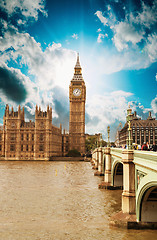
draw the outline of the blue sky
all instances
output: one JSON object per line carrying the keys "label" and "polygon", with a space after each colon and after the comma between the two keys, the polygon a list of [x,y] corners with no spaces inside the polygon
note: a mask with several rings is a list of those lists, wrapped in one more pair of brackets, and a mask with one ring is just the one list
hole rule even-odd
{"label": "blue sky", "polygon": [[139,117],[147,118],[149,111],[152,111],[152,116],[157,117],[157,6],[157,0],[146,1],[138,0],[72,0],[26,0],[22,1],[18,0],[2,0],[0,3],[0,63],[0,123],[3,124],[3,119],[5,104],[7,103],[16,109],[19,104],[25,107],[26,119],[34,119],[35,104],[39,104],[44,111],[49,103],[53,109],[53,123],[56,125],[63,124],[64,128],[68,131],[69,104],[68,95],[70,81],[73,75],[77,52],[79,52],[83,75],[87,88],[86,115],[86,132],[91,133],[102,132],[105,139],[107,126],[110,125],[112,138],[114,140],[115,133],[119,122],[125,123],[126,111],[129,103],[133,110],[136,110]]}

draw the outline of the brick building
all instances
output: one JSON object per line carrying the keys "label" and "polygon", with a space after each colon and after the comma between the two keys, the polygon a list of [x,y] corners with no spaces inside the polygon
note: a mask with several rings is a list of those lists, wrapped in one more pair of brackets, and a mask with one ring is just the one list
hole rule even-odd
{"label": "brick building", "polygon": [[122,129],[117,132],[117,138],[119,139],[116,139],[120,147],[126,144],[127,144],[128,132],[128,120],[130,120],[132,131],[132,137],[133,143],[140,145],[141,145],[145,142],[147,142],[151,145],[155,143],[157,146],[157,120],[151,116],[151,112],[149,112],[149,115],[147,119],[146,120],[142,120],[142,119],[137,117],[136,112],[132,113],[132,109],[131,111],[130,107],[127,111],[128,113],[127,117],[127,121]]}

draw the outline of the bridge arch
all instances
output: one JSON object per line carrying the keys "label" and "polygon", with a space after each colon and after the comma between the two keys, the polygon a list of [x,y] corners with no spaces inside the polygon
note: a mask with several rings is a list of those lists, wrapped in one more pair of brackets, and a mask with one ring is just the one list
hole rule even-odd
{"label": "bridge arch", "polygon": [[112,181],[112,185],[116,187],[123,187],[123,163],[121,161],[117,160],[115,160],[112,165],[111,177]]}
{"label": "bridge arch", "polygon": [[137,221],[148,222],[157,222],[157,181],[151,181],[146,184],[141,188],[139,193],[138,195],[136,207],[136,211]]}

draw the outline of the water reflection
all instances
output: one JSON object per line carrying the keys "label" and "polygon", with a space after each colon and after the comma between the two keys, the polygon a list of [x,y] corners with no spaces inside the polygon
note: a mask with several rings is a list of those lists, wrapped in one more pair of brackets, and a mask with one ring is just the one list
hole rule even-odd
{"label": "water reflection", "polygon": [[109,217],[115,212],[121,210],[121,191],[98,190],[98,185],[101,181],[103,177],[94,177],[93,171],[89,162],[84,162],[9,162],[0,162],[0,235],[0,239],[5,240],[37,240],[41,239],[48,240],[53,239],[57,240],[64,239],[88,240],[107,239],[126,239],[130,240],[135,239],[135,233],[137,239],[155,239],[156,231],[141,231],[125,230],[109,227]]}

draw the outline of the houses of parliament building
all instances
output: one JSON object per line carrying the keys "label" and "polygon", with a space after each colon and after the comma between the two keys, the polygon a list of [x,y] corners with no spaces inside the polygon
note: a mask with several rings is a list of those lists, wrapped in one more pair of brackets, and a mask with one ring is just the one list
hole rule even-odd
{"label": "houses of parliament building", "polygon": [[35,122],[31,121],[27,122],[25,120],[25,115],[24,108],[18,107],[18,111],[15,112],[13,108],[10,110],[8,105],[6,105],[5,111],[3,119],[3,125],[0,129],[0,159],[7,160],[51,160],[55,156],[65,156],[69,150],[75,149],[79,151],[82,155],[85,153],[85,110],[86,92],[86,88],[85,83],[82,76],[82,71],[78,54],[76,64],[74,70],[74,75],[70,83],[69,90],[70,111],[69,116],[69,133],[65,133],[65,129],[62,133],[62,126],[57,127],[52,124],[52,108],[47,105],[47,111],[42,111],[40,107],[36,106],[35,115]]}

